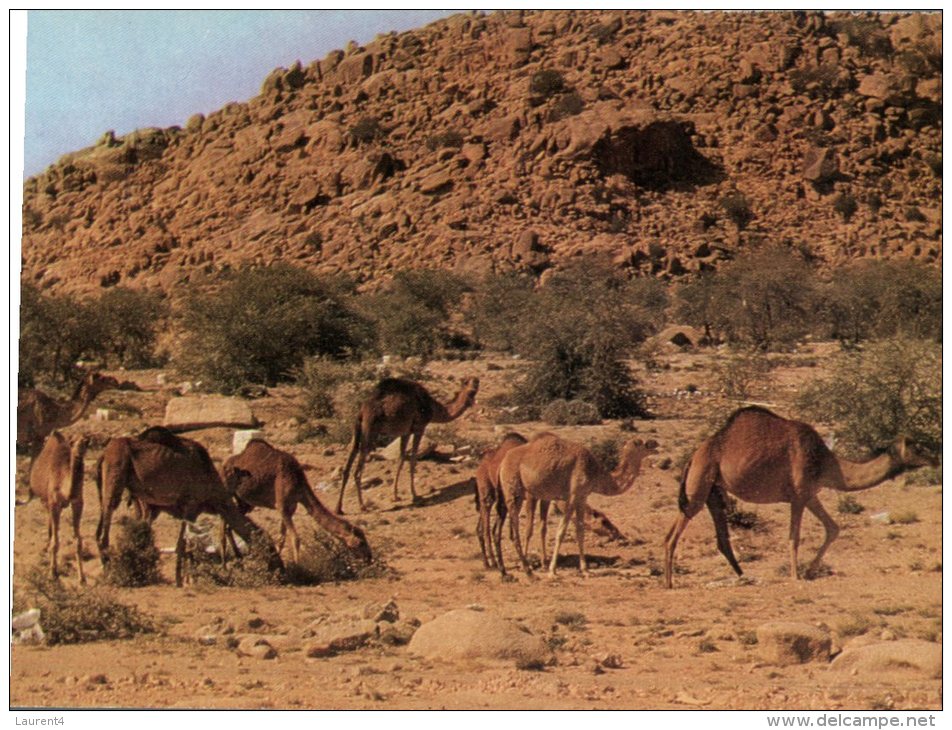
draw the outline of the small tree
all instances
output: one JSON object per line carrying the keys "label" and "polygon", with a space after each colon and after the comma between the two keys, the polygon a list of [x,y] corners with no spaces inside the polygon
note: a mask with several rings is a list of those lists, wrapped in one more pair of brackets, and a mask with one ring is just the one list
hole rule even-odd
{"label": "small tree", "polygon": [[798,401],[798,406],[809,418],[835,424],[837,434],[849,447],[870,450],[882,447],[902,434],[936,454],[941,454],[942,434],[941,345],[928,341],[896,338],[869,344],[863,350],[842,353],[834,363],[832,377],[811,383],[803,392]]}
{"label": "small tree", "polygon": [[147,367],[155,363],[154,354],[156,336],[168,315],[168,306],[158,294],[117,287],[106,291],[99,299],[91,304],[92,314],[101,324],[103,339],[102,345],[103,355],[122,367]]}

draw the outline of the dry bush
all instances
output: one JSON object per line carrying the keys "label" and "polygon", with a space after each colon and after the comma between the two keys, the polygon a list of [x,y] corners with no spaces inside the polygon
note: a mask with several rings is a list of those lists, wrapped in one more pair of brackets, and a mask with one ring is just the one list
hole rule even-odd
{"label": "dry bush", "polygon": [[258,588],[283,584],[285,578],[279,570],[272,570],[269,566],[274,545],[265,533],[259,532],[254,535],[245,554],[239,559],[229,561],[225,566],[221,565],[219,556],[211,553],[199,552],[190,555],[187,569],[192,580],[197,584],[245,588]]}
{"label": "dry bush", "polygon": [[157,631],[154,622],[136,608],[117,601],[109,590],[100,587],[75,589],[67,587],[49,577],[45,568],[36,566],[26,575],[29,586],[29,602],[41,611],[40,623],[46,635],[46,641],[50,644],[65,644],[131,638],[137,635]]}
{"label": "dry bush", "polygon": [[379,553],[379,549],[375,551],[374,558],[369,564],[363,561],[339,541],[323,533],[310,530],[303,538],[298,563],[289,563],[286,568],[286,580],[289,584],[306,586],[339,581],[369,579],[383,577],[391,572]]}
{"label": "dry bush", "polygon": [[717,389],[724,395],[730,398],[743,400],[763,391],[768,387],[770,379],[770,364],[766,356],[760,351],[742,351],[733,352],[727,360],[720,360],[712,366],[712,372]]}
{"label": "dry bush", "polygon": [[593,404],[577,399],[570,400],[556,399],[548,404],[542,411],[540,419],[551,425],[593,425],[601,422],[597,408]]}
{"label": "dry bush", "polygon": [[118,533],[114,545],[110,550],[110,559],[104,572],[104,580],[112,585],[122,587],[138,587],[160,583],[159,561],[160,553],[155,544],[154,534],[151,524],[145,520],[138,520],[124,515],[117,521]]}

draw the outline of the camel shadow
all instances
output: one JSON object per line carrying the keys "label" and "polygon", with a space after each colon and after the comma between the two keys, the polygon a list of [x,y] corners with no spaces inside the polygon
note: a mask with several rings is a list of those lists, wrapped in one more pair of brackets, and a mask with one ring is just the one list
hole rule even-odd
{"label": "camel shadow", "polygon": [[[619,556],[608,556],[596,555],[586,552],[586,561],[589,569],[593,569],[613,567],[619,562]],[[556,568],[563,569],[561,568],[578,570],[579,566],[579,555],[570,553],[566,555],[559,554]]]}
{"label": "camel shadow", "polygon": [[420,496],[415,506],[424,507],[447,503],[463,497],[473,497],[475,493],[475,479],[470,477],[458,482],[457,482],[424,496]]}

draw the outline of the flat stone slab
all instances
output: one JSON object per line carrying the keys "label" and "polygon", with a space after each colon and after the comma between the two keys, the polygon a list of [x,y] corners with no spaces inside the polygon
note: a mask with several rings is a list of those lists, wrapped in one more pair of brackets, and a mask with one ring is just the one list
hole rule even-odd
{"label": "flat stone slab", "polygon": [[246,401],[232,397],[208,395],[209,396],[188,396],[172,398],[167,404],[164,422],[165,426],[178,426],[191,424],[212,423],[243,425],[250,428],[258,423]]}
{"label": "flat stone slab", "polygon": [[450,660],[475,658],[514,659],[520,662],[544,664],[552,657],[542,638],[534,635],[522,626],[493,612],[465,608],[451,611],[421,626],[414,634],[408,648],[411,653],[434,659]]}
{"label": "flat stone slab", "polygon": [[881,642],[855,648],[846,649],[834,659],[830,666],[830,671],[843,672],[860,675],[900,672],[911,672],[926,678],[937,679],[942,678],[942,645],[933,642],[911,639]]}
{"label": "flat stone slab", "polygon": [[800,664],[812,661],[829,661],[831,645],[831,638],[829,634],[809,624],[785,621],[767,622],[757,628],[758,652],[763,660],[773,664],[784,665]]}

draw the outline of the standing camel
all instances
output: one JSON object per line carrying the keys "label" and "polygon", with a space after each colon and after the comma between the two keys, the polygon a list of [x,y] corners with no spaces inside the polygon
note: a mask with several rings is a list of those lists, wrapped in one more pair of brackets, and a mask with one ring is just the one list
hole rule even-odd
{"label": "standing camel", "polygon": [[[524,445],[511,449],[505,456],[500,467],[499,484],[507,507],[511,537],[520,560],[527,574],[532,574],[520,541],[518,521],[522,504],[528,493],[539,500],[565,502],[565,508],[557,531],[549,573],[555,577],[560,547],[570,519],[574,517],[579,551],[579,569],[584,576],[588,573],[584,549],[584,525],[588,494],[619,495],[631,488],[640,472],[644,459],[657,450],[657,442],[632,439],[623,446],[617,468],[610,474],[587,448],[549,433],[541,433]],[[496,552],[501,554],[497,535]],[[500,559],[500,572],[506,573]]]}
{"label": "standing camel", "polygon": [[354,477],[360,511],[365,510],[360,489],[364,465],[377,437],[400,438],[400,455],[393,483],[394,501],[398,499],[398,479],[405,459],[407,443],[412,436],[410,448],[410,488],[413,501],[418,499],[415,489],[415,468],[419,443],[429,423],[448,423],[460,417],[474,402],[479,386],[479,378],[467,378],[452,401],[443,404],[435,400],[421,384],[407,379],[389,378],[380,381],[366,401],[361,405],[354,424],[350,452],[343,474],[336,514],[343,514],[343,497],[352,465],[359,452]]}
{"label": "standing camel", "polygon": [[76,546],[76,559],[80,583],[86,583],[83,567],[82,540],[80,533],[80,522],[84,506],[83,495],[84,457],[89,443],[85,435],[75,435],[68,439],[58,431],[53,431],[48,437],[44,445],[34,461],[30,474],[30,492],[42,500],[48,513],[48,543],[51,577],[56,579],[58,575],[59,524],[61,512],[68,504],[71,508],[73,530]]}
{"label": "standing camel", "polygon": [[112,438],[106,445],[98,465],[96,477],[102,511],[96,534],[103,565],[109,561],[109,536],[112,514],[119,505],[124,491],[128,490],[144,515],[153,518],[158,511],[167,512],[175,518],[182,520],[176,547],[176,585],[182,585],[185,544],[185,521],[193,522],[202,512],[220,515],[228,526],[250,544],[255,535],[260,535],[269,553],[269,570],[279,570],[283,567],[279,555],[267,535],[240,511],[222,481],[206,449],[196,441],[178,436],[164,427],[152,427],[135,437]]}
{"label": "standing camel", "polygon": [[291,532],[291,549],[294,562],[298,562],[300,555],[300,539],[292,520],[298,504],[303,504],[308,513],[321,528],[334,535],[366,562],[371,562],[372,554],[364,532],[358,527],[328,511],[313,492],[301,465],[293,455],[275,448],[262,439],[251,439],[242,453],[228,458],[223,466],[225,487],[236,497],[240,511],[245,515],[256,507],[275,509],[282,515],[281,536],[278,546],[279,554],[283,549],[286,533]]}
{"label": "standing camel", "polygon": [[17,413],[17,429],[16,444],[19,449],[27,451],[32,458],[36,457],[42,447],[45,438],[56,429],[64,428],[82,418],[97,395],[105,390],[119,387],[119,382],[113,377],[103,375],[96,371],[89,371],[77,386],[71,398],[65,401],[57,400],[34,388],[20,389],[18,394]]}
{"label": "standing camel", "polygon": [[718,548],[738,575],[743,575],[730,544],[724,491],[752,503],[791,503],[789,536],[791,576],[800,579],[797,558],[802,516],[805,508],[819,519],[825,530],[825,539],[807,570],[807,576],[814,573],[826,551],[838,534],[838,526],[819,502],[818,492],[825,487],[841,491],[853,491],[871,488],[908,470],[937,463],[901,437],[879,456],[862,463],[848,461],[833,454],[815,429],[804,423],[783,418],[761,407],[745,407],[734,412],[722,428],[698,447],[683,473],[678,501],[680,513],[665,539],[665,585],[672,588],[673,557],[678,540],[689,522],[706,504],[714,521]]}
{"label": "standing camel", "polygon": [[477,525],[477,532],[485,568],[497,567],[497,558],[501,563],[502,557],[493,553],[493,545],[497,543],[493,540],[490,524],[491,509],[494,503],[501,518],[497,520],[497,525],[501,530],[501,523],[504,519],[505,504],[499,494],[499,468],[503,458],[510,449],[526,444],[528,439],[517,433],[511,432],[504,436],[499,446],[486,450],[483,454],[475,475],[475,493],[476,505],[479,515]]}

